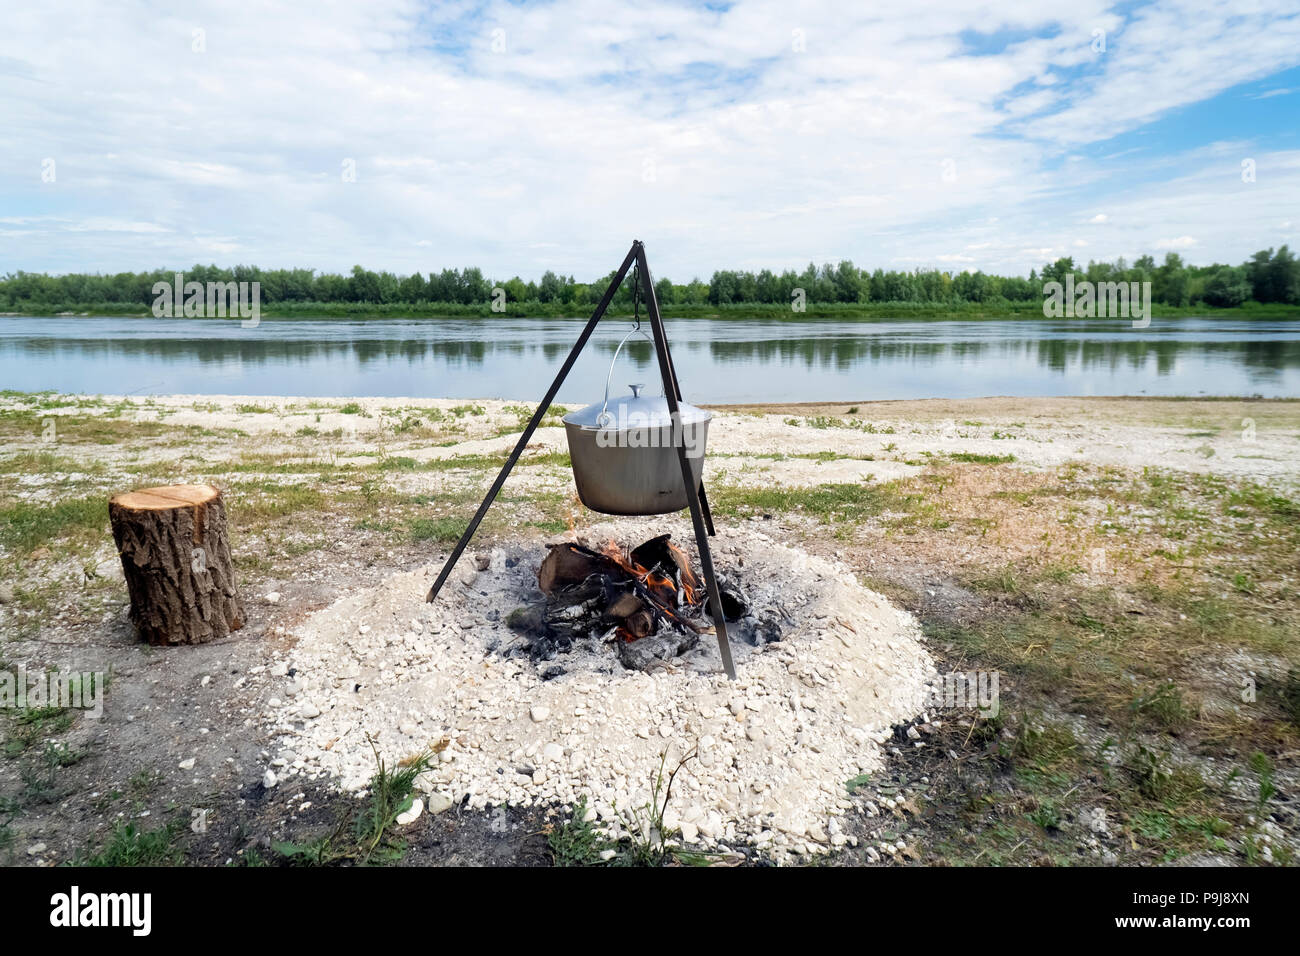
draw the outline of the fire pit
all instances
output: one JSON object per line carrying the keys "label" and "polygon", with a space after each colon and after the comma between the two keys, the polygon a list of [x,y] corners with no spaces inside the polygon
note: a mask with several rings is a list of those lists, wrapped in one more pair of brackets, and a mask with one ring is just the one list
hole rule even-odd
{"label": "fire pit", "polygon": [[[713,631],[707,595],[685,552],[671,541],[671,534],[660,534],[633,548],[611,540],[598,548],[576,541],[550,544],[537,572],[538,595],[509,614],[506,624],[522,637],[519,649],[535,661],[551,661],[584,640],[596,639],[612,645],[620,661],[626,668],[644,670],[662,666],[697,646],[700,635]],[[779,639],[779,626],[767,617],[760,621],[752,617],[746,597],[730,578],[718,575],[722,611],[728,622],[737,622],[740,636],[754,646]]]}
{"label": "fire pit", "polygon": [[[437,604],[419,602],[438,566],[392,576],[378,587],[349,595],[296,627],[297,644],[283,663],[293,672],[264,718],[289,777],[333,780],[351,791],[365,786],[374,766],[366,734],[393,760],[446,740],[437,768],[420,779],[431,804],[566,806],[585,796],[605,827],[618,833],[617,808],[641,807],[664,754],[670,768],[695,751],[677,776],[667,822],[697,847],[754,843],[775,855],[816,853],[843,837],[836,818],[850,807],[843,781],[878,769],[892,726],[923,712],[933,668],[913,618],[859,585],[848,568],[774,541],[749,525],[719,530],[713,541],[717,572],[745,605],[732,624],[737,680],[727,680],[688,564],[682,567],[672,542],[690,539],[691,524],[664,516],[599,524],[563,541],[507,543],[457,569]],[[629,666],[626,649],[651,648],[658,637],[678,646]],[[561,620],[563,608],[577,608],[574,627]],[[570,601],[591,587],[592,598]]]}

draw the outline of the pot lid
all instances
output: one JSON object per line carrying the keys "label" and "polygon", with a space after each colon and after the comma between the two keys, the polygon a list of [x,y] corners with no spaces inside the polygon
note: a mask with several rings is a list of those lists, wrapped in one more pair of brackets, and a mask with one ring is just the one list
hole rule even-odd
{"label": "pot lid", "polygon": [[[607,402],[597,402],[563,416],[562,422],[586,429],[598,430],[606,428],[620,430],[631,428],[657,428],[671,425],[671,416],[666,395],[648,396],[643,393],[645,385],[632,383],[629,387],[631,394],[611,398]],[[679,411],[683,425],[710,421],[713,413],[684,402],[679,402]]]}

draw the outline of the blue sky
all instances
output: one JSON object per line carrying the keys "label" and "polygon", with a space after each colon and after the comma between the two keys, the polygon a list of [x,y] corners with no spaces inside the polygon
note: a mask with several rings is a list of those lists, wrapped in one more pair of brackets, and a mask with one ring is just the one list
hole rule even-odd
{"label": "blue sky", "polygon": [[48,3],[11,6],[0,45],[0,271],[106,271],[238,262],[343,271],[355,263],[402,272],[477,264],[496,277],[554,270],[589,278],[609,271],[634,237],[646,240],[657,273],[682,281],[726,267],[779,269],[846,257],[867,267],[936,267],[1022,273],[1062,254],[1085,260],[1177,251],[1193,262],[1241,261],[1257,248],[1300,243],[1300,9],[1294,4],[1023,2],[853,6],[840,3],[415,2],[174,5],[130,0],[114,6]]}

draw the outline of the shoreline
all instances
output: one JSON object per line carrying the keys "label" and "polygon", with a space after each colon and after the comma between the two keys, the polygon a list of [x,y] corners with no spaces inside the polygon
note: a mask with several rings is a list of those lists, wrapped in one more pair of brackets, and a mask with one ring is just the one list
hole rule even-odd
{"label": "shoreline", "polygon": [[[934,321],[1048,321],[1074,323],[1129,323],[1128,317],[1051,317],[1043,315],[1041,306],[1036,302],[1023,309],[952,308],[922,303],[883,303],[851,306],[809,304],[804,312],[795,314],[783,304],[737,306],[721,309],[715,306],[670,306],[663,309],[665,320],[760,320],[796,322],[812,320],[833,320],[875,322]],[[272,305],[260,311],[260,320],[301,321],[426,319],[441,320],[461,319],[472,320],[501,318],[587,321],[591,312],[551,311],[531,303],[511,304],[502,312],[493,311],[489,306],[465,306],[450,310],[397,308],[356,310],[327,305],[315,314],[306,309],[278,309]],[[1300,321],[1300,305],[1269,304],[1218,308],[1160,306],[1151,319],[1223,319],[1237,321]],[[97,309],[93,311],[67,310],[0,311],[0,318],[104,318],[157,319],[150,311]],[[632,311],[621,306],[606,310],[605,319],[632,319]],[[243,321],[238,317],[164,317],[185,321]]]}

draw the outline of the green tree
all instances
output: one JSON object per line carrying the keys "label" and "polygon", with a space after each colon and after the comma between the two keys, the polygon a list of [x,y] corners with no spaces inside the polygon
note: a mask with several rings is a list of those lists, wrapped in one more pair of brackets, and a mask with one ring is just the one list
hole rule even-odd
{"label": "green tree", "polygon": [[1215,271],[1205,285],[1202,298],[1209,305],[1217,307],[1234,307],[1240,305],[1249,298],[1251,289],[1244,268],[1224,266]]}

